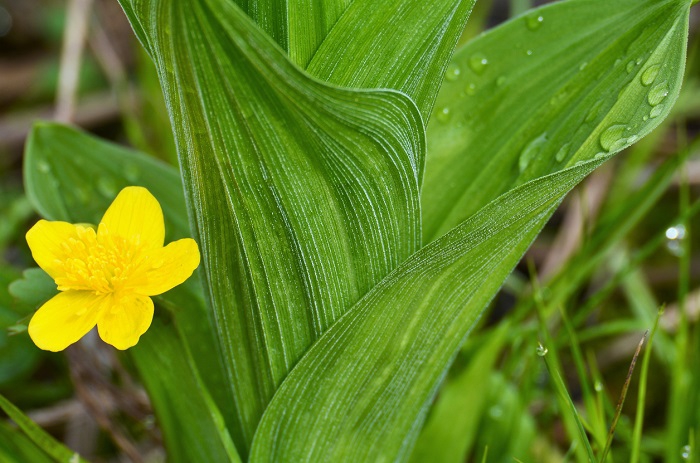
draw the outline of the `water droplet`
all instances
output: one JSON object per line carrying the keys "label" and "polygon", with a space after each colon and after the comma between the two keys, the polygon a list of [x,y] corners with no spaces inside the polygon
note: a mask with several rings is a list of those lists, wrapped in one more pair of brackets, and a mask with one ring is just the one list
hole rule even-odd
{"label": "water droplet", "polygon": [[601,392],[603,389],[603,385],[600,380],[596,380],[594,383],[594,390],[597,392]]}
{"label": "water droplet", "polygon": [[569,142],[562,146],[558,151],[555,156],[555,158],[557,162],[561,162],[566,158],[569,153],[571,145],[571,143]]}
{"label": "water droplet", "polygon": [[634,69],[635,65],[634,61],[630,61],[627,65],[626,68],[626,70],[629,74]]}
{"label": "water droplet", "polygon": [[636,65],[640,65],[643,61],[643,57],[641,57],[636,60]]}
{"label": "water droplet", "polygon": [[486,56],[481,53],[476,53],[470,57],[469,62],[469,67],[476,73],[480,75],[484,72],[488,64],[488,60],[487,60]]}
{"label": "water droplet", "polygon": [[[643,117],[643,121],[647,121],[649,118],[649,116],[645,115]],[[652,109],[655,109],[659,107],[659,106],[656,107]]]}
{"label": "water droplet", "polygon": [[666,240],[666,246],[669,251],[676,256],[683,256],[683,248],[682,243],[686,236],[686,230],[685,226],[681,224],[676,225],[668,228],[665,233]]}
{"label": "water droplet", "polygon": [[531,56],[533,53],[533,51],[529,49],[525,51],[526,55]]}
{"label": "water droplet", "polygon": [[636,135],[632,135],[627,138],[627,142],[628,144],[632,144],[636,142],[638,140],[638,136]]}
{"label": "water droplet", "polygon": [[116,183],[114,179],[109,177],[101,177],[97,183],[97,188],[100,193],[104,196],[108,198],[112,198],[116,196],[117,192],[117,187]]}
{"label": "water droplet", "polygon": [[681,458],[684,460],[690,460],[691,454],[691,449],[690,445],[686,445],[682,447],[681,452]]}
{"label": "water droplet", "polygon": [[548,349],[540,343],[538,343],[538,346],[536,350],[537,355],[543,357],[548,353]]}
{"label": "water droplet", "polygon": [[540,28],[542,24],[544,19],[543,16],[537,14],[533,14],[533,15],[526,16],[525,21],[528,29],[533,31],[538,29]]}
{"label": "water droplet", "polygon": [[548,134],[544,133],[527,144],[521,153],[519,160],[519,166],[520,172],[524,171],[535,157],[539,154],[543,146],[547,141],[547,135]]}
{"label": "water droplet", "polygon": [[436,115],[437,120],[441,122],[447,122],[450,118],[451,115],[449,107],[445,107],[438,111]]}
{"label": "water droplet", "polygon": [[591,107],[588,113],[585,118],[585,122],[592,122],[598,115],[598,114],[604,103],[604,101],[603,100],[599,100]]}
{"label": "water droplet", "polygon": [[663,81],[653,87],[649,92],[647,99],[651,106],[657,106],[665,99],[669,92],[667,82]]}
{"label": "water droplet", "polygon": [[585,69],[587,67],[588,63],[589,62],[584,62],[579,66],[579,70],[581,71]]}
{"label": "water droplet", "polygon": [[37,164],[37,169],[41,172],[45,173],[49,173],[51,170],[51,166],[45,161],[38,161]]}
{"label": "water droplet", "polygon": [[453,64],[451,64],[448,68],[446,72],[446,79],[449,81],[456,81],[460,76],[461,72],[460,68]]}
{"label": "water droplet", "polygon": [[650,112],[649,117],[650,118],[655,118],[661,115],[663,111],[665,106],[663,104],[659,104],[659,105],[653,107]]}
{"label": "water droplet", "polygon": [[647,86],[651,85],[655,80],[658,75],[660,69],[660,65],[656,64],[656,65],[649,66],[646,70],[644,70],[641,76],[641,81],[642,85]]}
{"label": "water droplet", "polygon": [[601,133],[599,141],[603,149],[608,152],[617,151],[626,145],[627,140],[624,136],[627,129],[626,125],[621,125],[612,125]]}
{"label": "water droplet", "polygon": [[598,152],[594,157],[594,159],[601,159],[607,157],[608,153],[602,152]]}
{"label": "water droplet", "polygon": [[620,65],[622,61],[621,57],[620,59],[619,57],[614,63],[614,67],[616,67]]}
{"label": "water droplet", "polygon": [[474,83],[470,83],[465,87],[465,91],[467,95],[474,95],[476,92],[476,86]]}
{"label": "water droplet", "polygon": [[136,182],[140,178],[141,172],[139,167],[135,164],[130,163],[125,166],[124,172],[126,179],[130,182]]}
{"label": "water droplet", "polygon": [[506,82],[507,80],[505,76],[500,76],[496,81],[497,86],[503,86]]}
{"label": "water droplet", "polygon": [[493,406],[489,408],[489,416],[495,420],[497,420],[501,418],[503,414],[503,409],[498,405],[493,405]]}

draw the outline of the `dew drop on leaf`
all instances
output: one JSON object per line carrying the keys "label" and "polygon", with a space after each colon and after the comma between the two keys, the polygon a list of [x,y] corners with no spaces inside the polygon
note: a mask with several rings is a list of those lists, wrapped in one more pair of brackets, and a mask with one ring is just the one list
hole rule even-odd
{"label": "dew drop on leaf", "polygon": [[648,102],[652,106],[657,106],[665,99],[669,92],[667,83],[665,81],[658,84],[651,88],[647,97]]}
{"label": "dew drop on leaf", "polygon": [[529,30],[534,31],[540,28],[544,20],[543,16],[537,14],[533,14],[533,15],[526,16],[525,20],[527,27]]}
{"label": "dew drop on leaf", "polygon": [[543,357],[548,353],[548,349],[540,343],[539,343],[537,348],[536,351],[537,355]]}
{"label": "dew drop on leaf", "polygon": [[529,49],[525,51],[526,55],[531,56],[533,53],[533,51]]}
{"label": "dew drop on leaf", "polygon": [[557,162],[561,162],[566,158],[569,153],[571,145],[570,141],[569,143],[564,144],[558,151],[555,156],[555,158]]}
{"label": "dew drop on leaf", "polygon": [[621,125],[612,125],[601,133],[600,139],[600,143],[603,149],[608,152],[615,151],[624,147],[627,142],[626,138],[623,136],[627,128],[625,125]]}
{"label": "dew drop on leaf", "polygon": [[664,109],[664,105],[663,104],[659,104],[659,105],[653,107],[650,112],[649,117],[650,118],[655,118],[661,115]]}
{"label": "dew drop on leaf", "polygon": [[627,65],[626,68],[626,70],[629,74],[634,69],[635,65],[634,61],[630,61]]}
{"label": "dew drop on leaf", "polygon": [[666,241],[666,246],[670,253],[674,255],[679,257],[683,255],[683,247],[682,243],[686,236],[686,227],[682,224],[678,224],[668,228],[665,233]]}
{"label": "dew drop on leaf", "polygon": [[587,67],[588,63],[589,62],[584,62],[579,66],[579,70],[581,71],[585,69]]}
{"label": "dew drop on leaf", "polygon": [[450,110],[448,107],[444,107],[437,112],[436,117],[438,121],[443,122],[447,122],[450,118],[451,115]]}
{"label": "dew drop on leaf", "polygon": [[45,161],[38,161],[37,163],[37,167],[39,171],[45,173],[49,173],[51,170],[51,166]]}
{"label": "dew drop on leaf", "polygon": [[600,110],[603,105],[603,100],[599,100],[591,107],[585,118],[585,122],[591,122],[597,117]]}
{"label": "dew drop on leaf", "polygon": [[501,86],[503,86],[506,82],[507,80],[505,76],[500,76],[496,81],[496,85],[500,87]]}
{"label": "dew drop on leaf", "polygon": [[544,133],[527,144],[521,153],[519,160],[519,169],[522,173],[525,170],[535,157],[537,157],[543,146],[547,141],[547,135],[548,134]]}
{"label": "dew drop on leaf", "polygon": [[689,460],[691,456],[691,449],[690,445],[685,445],[681,450],[681,458],[684,460]]}
{"label": "dew drop on leaf", "polygon": [[476,53],[470,57],[469,62],[469,67],[476,73],[480,75],[483,73],[488,65],[488,60],[484,54],[480,53]]}
{"label": "dew drop on leaf", "polygon": [[470,83],[465,87],[465,91],[467,95],[474,95],[476,92],[476,86],[474,83]]}
{"label": "dew drop on leaf", "polygon": [[658,75],[660,69],[660,65],[656,64],[651,66],[644,70],[641,76],[641,81],[642,85],[647,86],[651,85],[655,80]]}
{"label": "dew drop on leaf", "polygon": [[455,81],[460,77],[461,71],[459,67],[453,64],[451,64],[448,68],[446,72],[446,79],[449,81]]}

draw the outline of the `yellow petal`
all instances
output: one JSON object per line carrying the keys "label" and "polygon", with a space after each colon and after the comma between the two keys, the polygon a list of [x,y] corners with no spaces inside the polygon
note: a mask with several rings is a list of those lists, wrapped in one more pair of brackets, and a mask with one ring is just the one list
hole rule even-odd
{"label": "yellow petal", "polygon": [[189,278],[200,263],[200,255],[197,244],[193,239],[185,238],[171,243],[165,247],[151,254],[150,262],[151,268],[145,272],[143,282],[133,287],[134,292],[151,296],[159,295],[180,284]]}
{"label": "yellow petal", "polygon": [[26,239],[32,253],[34,259],[40,267],[48,273],[54,279],[61,276],[62,261],[69,257],[70,249],[64,245],[71,238],[77,238],[77,226],[66,222],[40,220],[26,233]]}
{"label": "yellow petal", "polygon": [[149,297],[136,295],[126,295],[118,297],[111,296],[111,307],[102,312],[101,316],[97,323],[99,334],[102,340],[120,350],[124,350],[135,345],[141,336],[148,328],[152,321],[154,309],[153,302]]}
{"label": "yellow petal", "polygon": [[164,242],[164,224],[163,215],[160,205],[154,196],[146,189],[142,187],[125,187],[117,196],[105,213],[98,228],[98,240],[107,234],[117,236],[143,244],[146,249],[153,249],[162,247]]}
{"label": "yellow petal", "polygon": [[28,332],[34,343],[41,349],[57,352],[76,342],[94,327],[102,310],[105,297],[97,296],[91,291],[65,291],[55,296],[39,308],[29,323]]}

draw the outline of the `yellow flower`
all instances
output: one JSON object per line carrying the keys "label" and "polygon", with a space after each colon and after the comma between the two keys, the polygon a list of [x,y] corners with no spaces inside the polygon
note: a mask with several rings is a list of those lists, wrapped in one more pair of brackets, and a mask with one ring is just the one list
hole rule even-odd
{"label": "yellow flower", "polygon": [[153,317],[153,302],[149,296],[158,295],[184,282],[199,265],[200,257],[196,242],[188,238],[173,242],[164,247],[164,221],[160,205],[147,189],[140,187],[127,187],[121,191],[104,215],[96,231],[92,227],[57,221],[51,222],[42,219],[27,232],[26,238],[35,260],[55,281],[60,293],[47,302],[35,313],[28,327],[29,335],[39,348],[58,352],[78,340],[97,325],[100,337],[106,342],[121,350],[134,346],[150,325]]}

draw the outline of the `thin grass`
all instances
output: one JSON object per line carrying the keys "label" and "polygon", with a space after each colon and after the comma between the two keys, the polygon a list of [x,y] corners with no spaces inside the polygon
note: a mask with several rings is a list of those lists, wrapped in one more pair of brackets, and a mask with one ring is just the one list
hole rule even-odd
{"label": "thin grass", "polygon": [[656,319],[650,334],[648,343],[643,356],[640,374],[639,387],[631,450],[630,463],[638,463],[641,455],[641,445],[645,406],[649,367],[654,337],[658,328],[659,322],[664,310],[663,306],[659,308]]}

